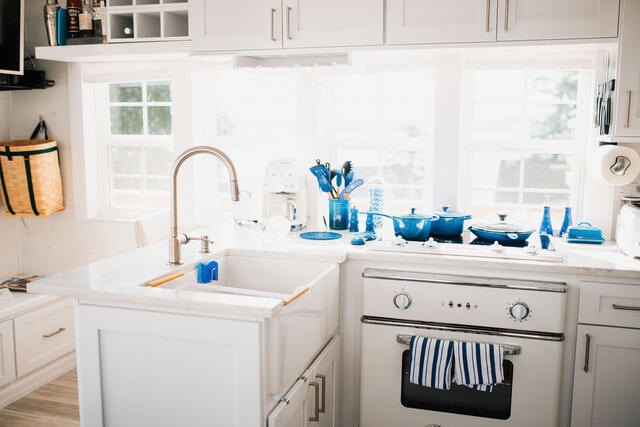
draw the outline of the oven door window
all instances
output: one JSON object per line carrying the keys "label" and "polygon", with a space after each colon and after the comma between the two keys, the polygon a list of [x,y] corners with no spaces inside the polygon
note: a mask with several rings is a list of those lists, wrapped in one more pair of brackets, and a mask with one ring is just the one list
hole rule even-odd
{"label": "oven door window", "polygon": [[403,406],[413,408],[452,413],[469,415],[487,418],[502,419],[509,419],[511,411],[511,401],[513,382],[513,365],[511,361],[503,360],[504,382],[495,386],[491,392],[479,391],[463,385],[452,384],[449,390],[436,389],[409,383],[409,350],[404,350],[402,357],[402,373],[401,402]]}

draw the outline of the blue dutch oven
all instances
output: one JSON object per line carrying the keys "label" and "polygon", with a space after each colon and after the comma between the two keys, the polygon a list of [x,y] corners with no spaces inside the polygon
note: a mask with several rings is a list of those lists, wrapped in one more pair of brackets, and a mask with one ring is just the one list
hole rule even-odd
{"label": "blue dutch oven", "polygon": [[443,205],[440,211],[434,213],[439,216],[438,220],[432,224],[430,234],[434,236],[459,236],[463,231],[464,221],[472,218],[472,216],[449,210],[449,206]]}
{"label": "blue dutch oven", "polygon": [[507,215],[503,214],[498,214],[499,218],[499,222],[492,224],[477,224],[469,227],[468,229],[475,235],[482,240],[493,242],[512,244],[517,243],[522,243],[536,230],[524,226],[512,223],[507,223],[505,220]]}
{"label": "blue dutch oven", "polygon": [[393,220],[394,230],[396,236],[400,236],[406,240],[411,241],[424,241],[428,240],[432,224],[439,220],[439,216],[434,214],[428,215],[419,214],[415,212],[415,208],[411,208],[411,213],[403,215],[396,216],[375,212],[366,211],[359,213],[364,214],[378,215],[389,218]]}

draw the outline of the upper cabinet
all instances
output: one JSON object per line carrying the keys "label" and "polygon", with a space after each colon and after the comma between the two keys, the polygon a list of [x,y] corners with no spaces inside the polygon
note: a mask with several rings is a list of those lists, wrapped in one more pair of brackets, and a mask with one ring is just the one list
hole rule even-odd
{"label": "upper cabinet", "polygon": [[387,0],[386,23],[387,44],[486,42],[491,41],[548,40],[559,40],[583,38],[601,38],[616,37],[618,32],[618,22],[619,0],[485,0],[444,2],[436,0]]}
{"label": "upper cabinet", "polygon": [[247,0],[191,0],[189,19],[192,46],[194,51],[252,50],[262,49],[381,45],[383,40],[383,0],[269,0],[265,1]]}
{"label": "upper cabinet", "polygon": [[617,56],[618,60],[616,86],[613,94],[614,98],[614,106],[612,116],[612,134],[609,139],[615,142],[640,142],[640,48],[639,44],[640,38],[640,1],[634,0],[622,0],[620,34]]}

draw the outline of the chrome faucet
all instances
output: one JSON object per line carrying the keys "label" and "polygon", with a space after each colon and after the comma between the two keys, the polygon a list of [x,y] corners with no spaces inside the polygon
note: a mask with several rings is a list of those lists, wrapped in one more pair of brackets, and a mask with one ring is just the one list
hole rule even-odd
{"label": "chrome faucet", "polygon": [[239,192],[235,167],[229,157],[222,151],[216,148],[209,146],[195,146],[186,150],[176,158],[171,168],[170,197],[171,197],[170,212],[169,265],[177,265],[182,264],[181,258],[180,247],[180,243],[186,243],[190,240],[194,240],[187,237],[180,239],[178,238],[177,225],[177,174],[182,164],[189,158],[197,154],[205,153],[210,154],[219,159],[224,164],[228,171],[230,180],[231,196],[233,201],[239,201]]}

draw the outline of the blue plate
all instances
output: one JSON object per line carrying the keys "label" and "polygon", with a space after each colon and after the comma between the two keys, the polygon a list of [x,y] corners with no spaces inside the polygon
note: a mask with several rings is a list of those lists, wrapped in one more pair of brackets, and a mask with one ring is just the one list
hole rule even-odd
{"label": "blue plate", "polygon": [[300,234],[301,238],[309,240],[333,240],[341,238],[342,234],[335,232],[305,232]]}

